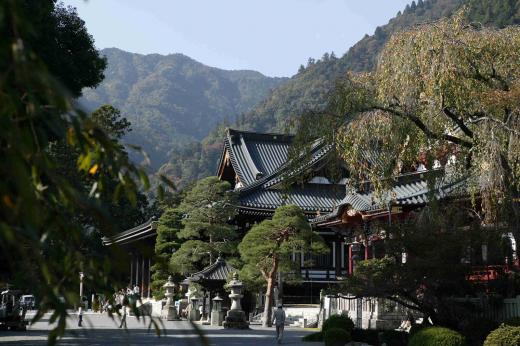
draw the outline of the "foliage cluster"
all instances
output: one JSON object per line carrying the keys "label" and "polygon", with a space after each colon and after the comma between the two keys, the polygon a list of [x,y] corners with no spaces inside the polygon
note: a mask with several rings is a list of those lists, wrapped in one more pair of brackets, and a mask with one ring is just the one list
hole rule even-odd
{"label": "foliage cluster", "polygon": [[446,328],[440,327],[428,327],[430,328],[425,328],[419,331],[410,337],[408,346],[466,346],[466,340],[462,335],[455,331]]}
{"label": "foliage cluster", "polygon": [[162,297],[162,287],[170,274],[174,275],[174,282],[177,282],[186,275],[190,274],[202,269],[214,261],[221,253],[228,262],[236,255],[237,235],[234,228],[229,222],[235,215],[236,197],[231,190],[229,183],[220,181],[217,177],[208,177],[199,181],[176,196],[165,209],[158,223],[155,251],[156,255],[156,262],[153,267],[152,286],[157,297]]}
{"label": "foliage cluster", "polygon": [[351,332],[354,328],[354,324],[352,320],[346,315],[332,315],[324,321],[322,328],[322,332],[325,332],[330,329],[335,328],[343,329],[346,331]]}
{"label": "foliage cluster", "polygon": [[[306,342],[323,341],[326,339],[324,338],[328,331],[333,330],[333,331],[330,335],[331,340],[336,340],[336,337],[339,337],[338,341],[346,340],[345,343],[351,340],[351,335],[354,330],[354,324],[352,320],[346,315],[332,315],[324,321],[321,331],[307,335],[301,339]],[[342,330],[346,333],[342,333],[341,332],[339,336],[337,332],[338,329]]]}
{"label": "foliage cluster", "polygon": [[[52,311],[51,320],[56,321],[55,327],[49,334],[49,342],[54,342],[66,327],[67,307],[78,303],[79,272],[84,272],[86,285],[100,291],[113,292],[112,262],[105,255],[92,256],[88,237],[97,232],[110,236],[117,228],[110,217],[108,205],[124,196],[132,208],[138,203],[138,186],[148,187],[147,175],[131,163],[124,148],[96,117],[90,117],[76,107],[74,97],[79,96],[83,87],[95,87],[102,79],[105,62],[94,47],[92,39],[74,10],[62,6],[51,0],[33,1],[8,1],[0,2],[0,69],[3,73],[0,83],[0,116],[2,120],[0,131],[0,159],[5,163],[0,169],[0,272],[4,280],[21,288],[31,288],[40,304],[34,320],[40,319],[46,311]],[[117,114],[111,111],[115,118],[119,118]],[[55,151],[59,145],[63,150]]]}
{"label": "foliage cluster", "polygon": [[520,327],[514,326],[502,325],[497,329],[493,331],[489,334],[484,342],[484,346],[500,346],[504,345],[512,346],[516,346],[520,345]]}
{"label": "foliage cluster", "polygon": [[244,237],[238,247],[241,258],[244,264],[241,271],[241,278],[252,287],[257,286],[259,281],[266,285],[266,302],[264,306],[263,326],[271,325],[272,302],[275,279],[278,272],[282,272],[287,275],[284,280],[292,273],[299,276],[299,265],[291,260],[292,253],[305,253],[310,251],[314,253],[322,253],[328,251],[321,237],[313,232],[302,210],[294,205],[285,205],[277,208],[272,219],[266,219],[252,227]]}

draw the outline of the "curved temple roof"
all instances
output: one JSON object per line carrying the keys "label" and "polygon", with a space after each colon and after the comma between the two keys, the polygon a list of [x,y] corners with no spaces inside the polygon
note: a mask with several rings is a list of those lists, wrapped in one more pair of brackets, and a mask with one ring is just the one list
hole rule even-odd
{"label": "curved temple roof", "polygon": [[195,282],[220,281],[226,281],[229,274],[235,271],[235,268],[226,263],[224,259],[219,256],[215,262],[202,270],[189,276],[184,283]]}
{"label": "curved temple roof", "polygon": [[435,187],[431,192],[426,175],[436,173],[436,171],[429,172],[418,172],[403,174],[395,178],[396,183],[391,190],[378,199],[373,190],[365,192],[359,192],[348,193],[334,209],[331,213],[312,219],[311,223],[318,224],[339,217],[345,207],[349,207],[354,210],[361,213],[388,210],[388,205],[399,206],[421,206],[426,204],[432,197],[440,200],[457,194],[465,185],[465,179],[454,179],[450,180],[445,178],[434,181]]}
{"label": "curved temple roof", "polygon": [[122,232],[110,237],[103,237],[102,240],[103,245],[106,246],[116,244],[125,244],[152,237],[156,236],[157,222],[153,216],[146,222],[131,229]]}
{"label": "curved temple roof", "polygon": [[228,129],[226,138],[224,140],[224,149],[219,164],[217,175],[224,170],[225,160],[228,159],[242,186],[235,190],[239,193],[240,209],[242,213],[257,215],[269,215],[280,205],[291,203],[299,206],[306,212],[312,214],[322,212],[330,212],[333,208],[345,195],[344,185],[332,184],[312,184],[294,185],[289,189],[280,189],[279,185],[288,177],[292,177],[316,165],[325,157],[332,147],[326,145],[321,141],[314,142],[310,149],[309,157],[302,157],[301,165],[294,167],[290,167],[288,161],[288,152],[294,136],[270,133],[265,134]]}

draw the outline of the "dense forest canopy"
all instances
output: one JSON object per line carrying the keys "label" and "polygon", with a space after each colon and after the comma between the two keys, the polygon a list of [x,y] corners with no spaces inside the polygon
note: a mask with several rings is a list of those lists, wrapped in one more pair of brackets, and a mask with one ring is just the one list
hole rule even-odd
{"label": "dense forest canopy", "polygon": [[[101,50],[107,62],[104,81],[95,89],[85,89],[81,103],[89,109],[95,109],[104,104],[111,104],[119,109],[133,124],[133,131],[124,138],[126,142],[141,146],[148,153],[154,171],[168,160],[169,152],[185,145],[189,147],[191,142],[197,142],[206,137],[215,126],[226,119],[233,120],[241,113],[247,111],[264,98],[270,90],[284,82],[287,78],[271,78],[254,71],[228,71],[206,66],[182,54],[161,55],[157,54],[142,55],[130,53],[114,48]],[[133,156],[139,161],[143,157]]]}

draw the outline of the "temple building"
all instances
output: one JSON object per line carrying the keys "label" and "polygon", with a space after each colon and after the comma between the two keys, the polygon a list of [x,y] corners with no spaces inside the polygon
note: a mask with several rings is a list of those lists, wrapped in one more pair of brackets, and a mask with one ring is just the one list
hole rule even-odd
{"label": "temple building", "polygon": [[[257,133],[227,129],[217,170],[218,179],[229,182],[238,196],[237,216],[231,221],[242,238],[253,225],[271,217],[279,206],[293,204],[301,208],[316,232],[324,239],[330,250],[328,254],[320,255],[309,253],[293,253],[292,260],[299,264],[303,284],[296,286],[284,285],[283,273],[279,275],[276,293],[284,303],[318,303],[320,296],[320,290],[336,285],[342,278],[353,273],[356,260],[361,260],[383,256],[384,226],[406,217],[411,213],[424,207],[432,198],[456,203],[466,196],[464,181],[455,179],[431,179],[441,171],[420,169],[416,171],[401,174],[393,179],[391,189],[382,195],[377,195],[369,182],[353,187],[347,184],[348,170],[341,168],[340,178],[333,179],[328,176],[332,147],[319,140],[314,142],[307,153],[291,164],[289,160],[289,150],[294,137],[289,135],[269,133]],[[143,296],[150,296],[150,275],[156,232],[156,222],[151,220],[144,224],[110,238],[103,238],[103,245],[122,245],[130,257],[128,280],[130,284],[139,286]],[[198,280],[201,272],[189,278],[192,282]]]}
{"label": "temple building", "polygon": [[157,222],[154,217],[145,223],[117,234],[111,237],[102,237],[102,244],[105,246],[118,246],[127,256],[127,278],[128,286],[132,288],[138,287],[141,297],[148,298],[152,297],[151,286],[151,268],[153,263],[156,235]]}
{"label": "temple building", "polygon": [[[308,155],[302,156],[301,163],[295,167],[288,163],[289,148],[293,139],[291,135],[256,133],[229,129],[224,140],[224,145],[216,174],[220,179],[230,182],[238,195],[238,215],[234,221],[242,236],[256,223],[272,216],[278,206],[292,204],[299,206],[310,220],[331,213],[345,196],[345,185],[328,178],[325,172],[326,158],[332,148],[317,140],[312,146]],[[303,285],[296,287],[283,287],[283,278],[279,279],[277,291],[283,298],[284,303],[318,303],[320,290],[336,283],[338,278],[347,273],[347,263],[345,259],[346,248],[344,238],[335,232],[328,229],[319,229],[318,233],[324,238],[330,249],[327,255],[293,254],[293,261],[300,263]],[[306,180],[296,179],[288,179],[304,175]]]}

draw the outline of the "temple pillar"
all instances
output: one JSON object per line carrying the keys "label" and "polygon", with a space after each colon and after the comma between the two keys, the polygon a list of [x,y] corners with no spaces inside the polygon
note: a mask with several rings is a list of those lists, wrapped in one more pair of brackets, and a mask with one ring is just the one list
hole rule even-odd
{"label": "temple pillar", "polygon": [[131,286],[133,282],[133,276],[134,268],[133,270],[134,254],[132,253],[130,253],[130,278],[129,285]]}
{"label": "temple pillar", "polygon": [[150,298],[151,298],[151,259],[148,259],[148,287],[147,292],[148,290],[147,297]]}
{"label": "temple pillar", "polygon": [[135,260],[136,271],[135,276],[135,281],[134,286],[138,286],[139,276],[139,255],[136,255]]}
{"label": "temple pillar", "polygon": [[144,297],[145,283],[145,260],[144,256],[141,256],[141,271],[142,273],[141,278],[141,282],[140,297],[142,298]]}

